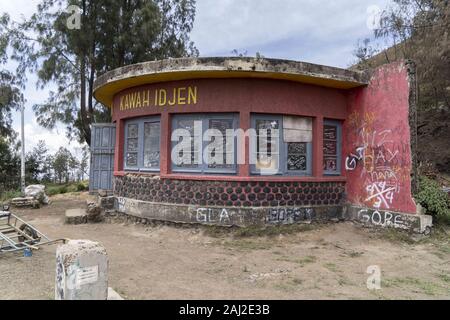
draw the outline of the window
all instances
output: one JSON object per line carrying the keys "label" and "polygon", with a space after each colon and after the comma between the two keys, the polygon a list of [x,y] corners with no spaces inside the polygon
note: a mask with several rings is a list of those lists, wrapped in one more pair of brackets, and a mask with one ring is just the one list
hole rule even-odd
{"label": "window", "polygon": [[307,169],[307,158],[308,154],[307,149],[307,143],[288,143],[287,163],[288,167],[287,169],[290,171],[306,171]]}
{"label": "window", "polygon": [[144,136],[143,159],[143,168],[159,168],[160,154],[160,122],[144,122]]}
{"label": "window", "polygon": [[125,127],[125,170],[146,171],[159,171],[160,161],[160,122],[159,118],[143,118],[145,119],[131,120],[126,122]]}
{"label": "window", "polygon": [[291,116],[271,115],[254,115],[252,118],[252,127],[256,130],[255,137],[251,143],[251,170],[253,174],[265,174],[269,175],[273,174],[284,175],[311,175],[312,169],[312,118],[306,117]]}
{"label": "window", "polygon": [[280,157],[280,138],[279,134],[280,126],[280,120],[275,118],[273,119],[262,119],[260,118],[255,120],[256,138],[256,163],[255,168],[261,172],[263,170],[278,172]]}
{"label": "window", "polygon": [[136,123],[131,123],[127,125],[126,154],[126,166],[129,167],[137,167],[138,165],[138,140],[139,131],[138,124]]}
{"label": "window", "polygon": [[[197,172],[221,174],[227,174],[236,173],[236,138],[233,131],[237,128],[237,115],[229,114],[190,114],[188,115],[174,115],[172,125],[172,170],[175,172]],[[180,131],[175,129],[185,129]]]}
{"label": "window", "polygon": [[329,120],[325,120],[323,130],[323,169],[325,175],[340,175],[341,171],[341,140],[342,132],[341,123],[338,121]]}
{"label": "window", "polygon": [[[206,148],[206,153],[208,160],[208,169],[213,170],[233,170],[233,166],[235,162],[234,136],[229,130],[234,130],[233,119],[208,119],[208,129],[211,129],[210,133],[207,137],[211,143]],[[214,147],[219,145],[222,147]]]}

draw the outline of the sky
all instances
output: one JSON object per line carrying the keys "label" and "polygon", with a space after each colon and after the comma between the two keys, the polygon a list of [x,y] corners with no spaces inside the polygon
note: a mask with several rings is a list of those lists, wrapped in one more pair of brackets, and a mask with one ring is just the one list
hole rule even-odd
{"label": "sky", "polygon": [[[353,51],[358,40],[373,36],[372,28],[374,13],[386,7],[390,0],[330,0],[326,1],[308,0],[197,0],[196,17],[191,37],[200,52],[200,56],[231,56],[234,49],[241,53],[247,52],[247,56],[255,56],[257,52],[268,58],[288,59],[346,68],[354,62]],[[50,131],[39,126],[31,109],[33,104],[45,101],[51,86],[41,90],[36,89],[36,77],[29,74],[29,81],[24,94],[26,98],[25,129],[25,143],[27,151],[32,149],[39,140],[44,140],[52,153],[57,151],[61,145],[67,147],[73,152],[79,154],[81,146],[75,141],[69,141],[65,136],[64,126],[59,126],[56,130]],[[8,12],[14,20],[18,21],[23,17],[29,17],[35,10],[39,0],[0,0],[0,12]],[[13,125],[18,132],[20,126],[20,114],[14,114]],[[13,64],[8,64],[7,68],[14,69]]]}

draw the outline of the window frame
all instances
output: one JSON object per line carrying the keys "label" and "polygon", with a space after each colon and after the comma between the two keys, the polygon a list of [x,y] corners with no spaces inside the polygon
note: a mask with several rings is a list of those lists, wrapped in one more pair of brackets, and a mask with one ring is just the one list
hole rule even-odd
{"label": "window frame", "polygon": [[[173,130],[178,129],[177,121],[182,120],[202,121],[202,132],[201,137],[202,141],[201,145],[201,163],[195,168],[187,168],[175,165],[171,160],[171,171],[175,173],[191,173],[213,175],[236,175],[238,170],[237,161],[237,138],[234,134],[234,162],[230,169],[224,168],[212,169],[208,168],[208,164],[204,162],[204,153],[206,148],[212,141],[203,141],[203,138],[206,130],[209,129],[209,120],[232,120],[232,130],[237,130],[239,125],[239,115],[235,113],[190,113],[188,114],[173,114],[171,121],[171,128],[170,137],[171,139]],[[171,141],[172,151],[174,146],[178,142],[174,141]]]}
{"label": "window frame", "polygon": [[[323,175],[328,176],[340,176],[342,173],[342,121],[329,119],[325,119],[324,118],[322,131],[324,131],[326,125],[327,126],[336,126],[337,130],[336,129],[337,134],[336,145],[336,169],[335,171],[327,170],[323,169]],[[323,153],[322,164],[321,164],[323,168],[323,166],[326,156],[324,152]],[[322,140],[323,146],[326,139],[325,140],[324,136]]]}
{"label": "window frame", "polygon": [[[160,160],[158,167],[148,168],[144,166],[144,127],[145,123],[159,123],[160,127],[159,138],[159,151],[161,155],[161,135],[162,131],[161,122],[160,116],[151,116],[153,117],[138,118],[126,120],[124,126],[125,126],[124,135],[124,152],[123,156],[124,162],[124,171],[145,172],[160,172],[161,162]],[[138,137],[137,166],[134,167],[128,166],[127,162],[128,144],[128,126],[131,124],[138,124]]]}
{"label": "window frame", "polygon": [[[284,142],[283,123],[283,116],[291,116],[308,118],[312,118],[312,117],[296,115],[274,114],[251,114],[251,128],[256,130],[256,124],[257,120],[277,120],[279,123],[279,128],[280,132],[278,140],[279,146],[279,163],[278,172],[273,175],[282,176],[312,176],[313,156],[312,154],[313,150],[313,142],[306,142],[307,154],[306,170],[288,170],[288,142]],[[250,140],[250,146],[249,151],[251,160],[253,156],[256,162],[257,144],[257,139],[255,136],[254,146]],[[250,164],[250,174],[261,176],[260,170],[256,169],[256,164]]]}

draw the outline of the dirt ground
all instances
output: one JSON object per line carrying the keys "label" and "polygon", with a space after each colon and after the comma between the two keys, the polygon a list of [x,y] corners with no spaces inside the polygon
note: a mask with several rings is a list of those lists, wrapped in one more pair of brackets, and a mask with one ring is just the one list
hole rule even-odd
{"label": "dirt ground", "polygon": [[[106,223],[74,226],[63,223],[65,209],[84,207],[87,194],[55,196],[51,205],[37,210],[23,209],[13,211],[52,238],[90,239],[101,242],[108,250],[110,261],[110,272],[109,285],[126,299],[450,299],[450,247],[448,237],[428,238],[412,243],[391,232],[377,232],[349,223],[321,225],[312,225],[294,233],[280,235],[241,237],[229,232],[214,234],[208,229],[200,227],[178,228],[171,226],[148,226],[119,223]],[[32,257],[24,257],[20,254],[0,254],[0,299],[54,299],[55,256],[56,244],[34,252]],[[378,265],[381,270],[381,290],[368,290],[366,284],[368,276],[367,266]]]}

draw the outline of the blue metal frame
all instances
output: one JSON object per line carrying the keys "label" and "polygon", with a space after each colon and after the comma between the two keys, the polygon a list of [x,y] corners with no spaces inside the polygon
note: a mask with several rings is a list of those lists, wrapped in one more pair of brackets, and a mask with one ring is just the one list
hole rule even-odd
{"label": "blue metal frame", "polygon": [[[154,117],[150,117],[135,119],[126,120],[125,124],[124,155],[123,153],[124,161],[124,170],[128,171],[153,172],[160,172],[160,166],[152,168],[148,168],[144,167],[144,124],[149,122],[156,123],[156,122],[160,123],[160,119],[159,115]],[[137,154],[138,152],[137,166],[133,167],[128,166],[126,157],[128,148],[128,126],[131,124],[138,124],[138,149]],[[160,151],[161,149],[161,139],[159,139],[160,143]],[[161,131],[160,136],[161,138]]]}
{"label": "blue metal frame", "polygon": [[[307,170],[288,170],[288,165],[287,161],[288,155],[288,143],[284,142],[283,133],[283,115],[277,114],[269,115],[271,114],[251,114],[251,127],[256,130],[256,120],[275,120],[279,122],[279,156],[278,160],[279,166],[277,175],[292,176],[312,176],[312,142],[307,143]],[[256,138],[255,141],[250,141],[250,159],[253,154],[256,155],[257,146],[256,145]],[[261,174],[260,170],[257,170],[255,164],[251,164],[250,171],[252,175],[259,175]]]}
{"label": "blue metal frame", "polygon": [[[237,174],[237,138],[234,136],[234,163],[230,169],[221,168],[215,169],[208,168],[208,164],[204,162],[203,155],[205,149],[210,142],[206,141],[203,141],[203,136],[205,132],[209,127],[209,120],[231,120],[233,125],[232,129],[235,130],[238,128],[238,115],[234,113],[227,114],[217,113],[209,113],[205,114],[201,113],[196,113],[192,114],[177,114],[172,116],[172,131],[178,128],[177,122],[180,120],[185,120],[202,121],[202,137],[201,150],[201,163],[195,168],[189,168],[177,166],[172,162],[172,172],[194,173],[215,174]],[[172,141],[172,149],[177,142]]]}
{"label": "blue metal frame", "polygon": [[[336,166],[337,170],[334,171],[326,170],[323,171],[324,175],[337,175],[337,176],[341,175],[342,153],[342,122],[338,120],[324,120],[324,121],[323,125],[334,126],[337,128],[337,140],[336,142],[337,146],[336,151],[337,153],[336,158],[337,158],[336,162]],[[323,160],[325,159],[325,155],[323,155]]]}

